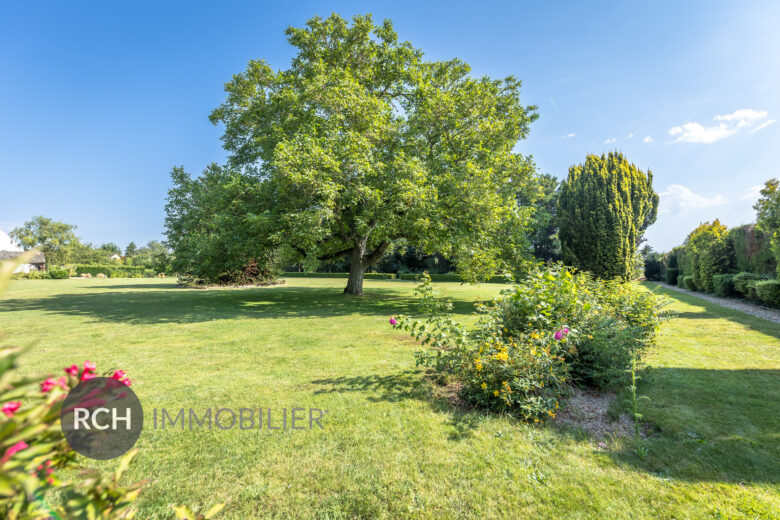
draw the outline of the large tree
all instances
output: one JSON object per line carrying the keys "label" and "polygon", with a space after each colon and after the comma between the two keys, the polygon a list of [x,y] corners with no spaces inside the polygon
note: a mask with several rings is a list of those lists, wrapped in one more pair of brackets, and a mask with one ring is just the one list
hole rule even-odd
{"label": "large tree", "polygon": [[507,244],[507,233],[522,233],[528,220],[526,210],[515,203],[515,195],[533,180],[533,162],[512,150],[528,133],[530,123],[536,118],[535,107],[520,104],[520,81],[512,77],[497,79],[470,76],[470,67],[460,60],[428,61],[410,43],[399,41],[390,21],[375,26],[370,16],[356,16],[351,23],[334,14],[327,19],[313,18],[302,28],[289,28],[285,34],[297,52],[288,70],[274,71],[265,61],[253,61],[226,85],[227,100],[211,114],[211,122],[225,124],[223,143],[229,154],[229,167],[250,171],[265,192],[269,207],[256,209],[258,215],[265,210],[275,232],[266,238],[289,249],[310,265],[347,256],[351,261],[346,293],[361,294],[364,273],[399,239],[428,253],[438,252],[452,259],[467,280],[486,278],[499,268],[503,245]]}
{"label": "large tree", "polygon": [[78,240],[74,232],[76,226],[56,221],[43,216],[35,216],[29,221],[11,231],[8,235],[17,241],[25,249],[38,248],[44,255],[49,266],[57,266],[65,262],[68,250],[73,247],[78,245]]}
{"label": "large tree", "polygon": [[589,155],[584,163],[570,167],[567,179],[561,183],[558,201],[557,218],[564,262],[604,278],[630,278],[634,270],[633,266],[637,247],[642,240],[644,231],[656,220],[659,199],[652,186],[653,175],[650,171],[644,172],[628,161],[621,153],[612,152],[603,156]]}

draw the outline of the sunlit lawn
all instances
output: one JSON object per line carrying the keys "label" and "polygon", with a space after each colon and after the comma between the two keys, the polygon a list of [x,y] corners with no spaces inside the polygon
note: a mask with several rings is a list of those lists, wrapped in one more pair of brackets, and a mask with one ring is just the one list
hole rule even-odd
{"label": "sunlit lawn", "polygon": [[[128,476],[129,480],[151,479],[140,498],[140,518],[168,518],[171,504],[209,505],[223,500],[229,504],[221,518],[403,518],[775,518],[780,506],[780,326],[673,292],[678,318],[667,325],[648,359],[651,368],[642,381],[643,411],[656,433],[643,443],[648,453],[641,459],[629,441],[608,440],[606,450],[582,433],[525,425],[514,420],[456,408],[414,366],[415,343],[388,326],[389,316],[414,312],[410,281],[366,281],[363,298],[341,295],[344,280],[291,279],[286,287],[219,290],[184,290],[168,280],[96,280],[16,281],[0,300],[0,329],[6,333],[5,341],[30,347],[23,370],[59,372],[65,365],[90,359],[103,369],[117,366],[128,371],[145,408],[146,426],[138,445],[142,449]],[[328,410],[322,430],[153,429],[152,409],[259,408],[315,407]],[[473,301],[497,296],[500,285],[473,287],[439,283],[457,300],[456,312],[470,315]]]}

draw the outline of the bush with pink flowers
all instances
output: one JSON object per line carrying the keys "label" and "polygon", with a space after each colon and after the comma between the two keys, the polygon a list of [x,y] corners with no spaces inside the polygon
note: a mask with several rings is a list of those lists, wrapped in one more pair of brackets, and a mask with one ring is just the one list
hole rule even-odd
{"label": "bush with pink flowers", "polygon": [[479,307],[479,321],[476,329],[468,330],[453,319],[450,303],[436,294],[428,277],[423,277],[416,290],[421,303],[422,321],[402,316],[390,320],[393,327],[409,331],[426,349],[416,353],[418,365],[432,366],[441,373],[453,375],[461,384],[463,397],[476,404],[491,409],[511,412],[524,419],[537,421],[554,416],[560,400],[568,391],[571,384],[613,390],[627,384],[629,370],[653,341],[660,324],[669,314],[664,310],[667,302],[650,292],[627,283],[596,280],[586,273],[576,273],[564,267],[546,267],[533,270],[494,301]]}

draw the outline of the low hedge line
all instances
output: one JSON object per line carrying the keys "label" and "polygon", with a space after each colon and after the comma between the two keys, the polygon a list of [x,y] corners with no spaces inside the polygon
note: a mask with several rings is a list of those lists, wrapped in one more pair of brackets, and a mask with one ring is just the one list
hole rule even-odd
{"label": "low hedge line", "polygon": [[[283,278],[348,278],[349,274],[347,273],[331,273],[309,272],[285,272],[281,274]],[[395,279],[396,275],[392,273],[366,273],[363,279],[377,279],[382,280]]]}
{"label": "low hedge line", "polygon": [[102,264],[77,264],[72,267],[72,271],[76,277],[83,274],[88,274],[95,276],[99,274],[103,274],[110,278],[130,278],[153,277],[157,274],[154,270],[141,266],[131,266]]}
{"label": "low hedge line", "polygon": [[[292,272],[284,272],[281,277],[286,278],[348,278],[348,273]],[[412,281],[416,281],[420,274],[410,273],[397,274],[389,273],[365,273],[364,279],[370,279],[389,280],[394,279]],[[460,282],[463,280],[455,273],[447,273],[443,274],[430,274],[431,281],[450,282]],[[505,283],[507,279],[503,276],[496,276],[486,281],[489,283]]]}
{"label": "low hedge line", "polygon": [[[763,275],[747,272],[742,272],[735,274],[721,274],[713,276],[714,293],[721,297],[739,297],[754,301],[765,305],[780,308],[780,280],[770,279]],[[698,290],[692,276],[685,276],[680,278],[682,287],[692,290]]]}

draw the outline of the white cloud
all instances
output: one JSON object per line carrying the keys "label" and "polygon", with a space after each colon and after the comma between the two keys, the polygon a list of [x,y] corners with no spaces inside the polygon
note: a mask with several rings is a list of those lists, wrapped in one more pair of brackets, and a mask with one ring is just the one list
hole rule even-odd
{"label": "white cloud", "polygon": [[751,200],[753,201],[757,200],[760,196],[760,192],[763,187],[762,185],[754,185],[749,188],[742,196],[740,196],[738,200],[743,201]]}
{"label": "white cloud", "polygon": [[660,209],[665,213],[680,210],[693,210],[724,205],[727,201],[722,195],[718,194],[713,197],[705,197],[695,193],[685,186],[677,184],[670,184],[664,191],[659,194],[660,200]]}
{"label": "white cloud", "polygon": [[[682,125],[673,127],[668,131],[669,135],[676,138],[674,142],[713,143],[736,133],[744,128],[748,128],[767,118],[768,112],[764,110],[740,109],[730,114],[722,115],[716,115],[713,119],[719,123],[712,126],[704,126],[697,122],[689,122]],[[765,121],[753,129],[752,133],[772,123]]]}
{"label": "white cloud", "polygon": [[572,138],[576,136],[577,134],[572,132],[572,133],[565,134],[562,138]]}
{"label": "white cloud", "polygon": [[649,143],[653,142],[653,138],[650,136],[646,136],[643,140],[644,143]]}
{"label": "white cloud", "polygon": [[754,134],[762,129],[767,127],[772,124],[776,122],[777,121],[773,119],[769,119],[758,126],[754,128],[750,131],[750,134]]}
{"label": "white cloud", "polygon": [[627,136],[627,137],[625,138],[630,139],[634,137],[634,133],[632,132],[630,132]]}
{"label": "white cloud", "polygon": [[609,138],[604,141],[604,144],[611,144],[616,142],[616,138]]}

